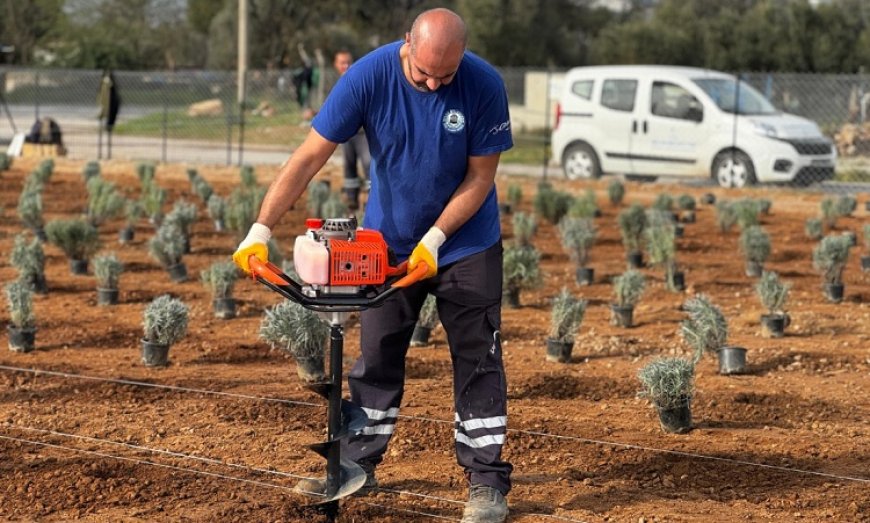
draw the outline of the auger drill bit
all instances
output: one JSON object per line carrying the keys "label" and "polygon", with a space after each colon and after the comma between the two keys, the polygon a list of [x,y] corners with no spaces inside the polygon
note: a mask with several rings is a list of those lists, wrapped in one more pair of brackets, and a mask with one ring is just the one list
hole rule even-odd
{"label": "auger drill bit", "polygon": [[328,400],[328,412],[327,441],[308,446],[327,460],[326,479],[304,480],[295,486],[298,492],[317,497],[330,521],[333,521],[338,512],[338,500],[351,494],[363,487],[366,479],[366,473],[358,464],[341,456],[341,443],[343,439],[361,432],[368,422],[368,417],[362,409],[349,401],[341,399],[342,386],[343,331],[341,322],[332,321],[330,333],[330,370],[329,381],[310,385],[310,389]]}

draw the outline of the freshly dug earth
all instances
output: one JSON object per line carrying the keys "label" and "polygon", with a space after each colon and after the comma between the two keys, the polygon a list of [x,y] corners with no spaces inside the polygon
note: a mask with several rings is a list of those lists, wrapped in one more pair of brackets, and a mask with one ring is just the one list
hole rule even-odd
{"label": "freshly dug earth", "polygon": [[[762,310],[737,248],[738,232],[718,233],[712,206],[700,206],[697,223],[687,225],[677,255],[689,288],[681,294],[665,290],[661,270],[647,267],[648,288],[635,314],[637,328],[624,329],[609,325],[610,278],[626,269],[613,206],[606,203],[606,180],[586,183],[555,181],[557,187],[579,194],[588,187],[595,189],[604,215],[596,219],[600,236],[591,254],[596,283],[580,288],[553,226],[542,222],[533,242],[543,254],[544,286],[521,294],[522,308],[503,310],[503,335],[509,399],[509,428],[505,457],[515,465],[510,521],[857,521],[870,519],[870,285],[854,249],[845,273],[846,297],[842,304],[827,303],[810,259],[814,243],[803,236],[804,219],[817,214],[820,195],[772,188],[741,192],[712,189],[718,198],[767,197],[775,203],[763,222],[775,245],[768,266],[792,284],[791,323],[783,339],[762,338],[758,321]],[[97,307],[93,276],[73,276],[61,251],[46,245],[49,294],[36,296],[37,350],[28,354],[0,351],[0,443],[0,519],[11,521],[175,521],[304,522],[326,519],[291,489],[298,476],[322,476],[325,462],[305,447],[326,437],[324,400],[307,390],[296,376],[293,360],[257,339],[264,309],[279,302],[280,296],[249,280],[238,282],[239,318],[221,321],[213,316],[210,295],[198,280],[199,272],[217,260],[227,260],[239,240],[230,233],[217,233],[186,179],[184,166],[159,166],[156,180],[170,192],[168,207],[180,197],[197,203],[202,211],[193,230],[192,252],[184,258],[192,279],[176,285],[145,249],[154,229],[143,220],[131,245],[117,244],[120,219],[100,227],[104,251],[113,251],[126,263],[118,306]],[[380,492],[343,501],[339,522],[459,520],[467,489],[453,452],[451,368],[444,332],[438,328],[430,346],[410,349],[402,414],[384,464],[378,470]],[[748,348],[749,373],[730,377],[718,375],[715,359],[706,355],[697,368],[693,431],[685,435],[663,434],[653,407],[638,395],[637,369],[658,355],[689,355],[679,333],[682,303],[696,293],[708,294],[729,318],[730,344]],[[145,368],[140,361],[142,311],[149,301],[166,292],[182,299],[192,309],[188,336],[171,348],[169,368]],[[563,285],[590,303],[570,364],[548,363],[544,358],[550,301]],[[5,282],[17,277],[6,256],[20,227],[15,210],[24,177],[37,163],[21,160],[0,176],[1,279]],[[44,193],[45,220],[78,215],[85,208],[85,191],[80,164],[60,161]],[[659,192],[702,194],[706,189],[628,183],[626,201],[649,204]],[[104,164],[102,175],[136,197],[140,189],[131,163]],[[305,212],[301,201],[274,231],[285,249],[302,230]],[[200,168],[201,174],[225,197],[239,181],[236,168]],[[499,177],[501,195],[511,182],[523,185],[523,210],[529,212],[537,179]],[[358,327],[353,317],[346,330],[345,373],[358,353]],[[869,219],[862,202],[855,217],[840,220],[839,227],[856,231]],[[257,168],[261,185],[270,182],[274,167]],[[339,186],[339,170],[331,168],[319,175]],[[505,242],[511,241],[510,215],[504,217]],[[55,371],[40,375],[7,367]],[[148,387],[138,382],[176,387]]]}

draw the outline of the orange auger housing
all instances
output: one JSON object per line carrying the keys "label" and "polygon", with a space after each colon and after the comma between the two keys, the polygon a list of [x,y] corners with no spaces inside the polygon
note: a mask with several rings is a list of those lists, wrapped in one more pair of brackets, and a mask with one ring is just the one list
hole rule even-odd
{"label": "orange auger housing", "polygon": [[330,257],[329,284],[333,286],[346,286],[379,285],[384,283],[387,277],[388,257],[388,247],[383,237],[379,231],[361,229],[356,231],[354,240],[330,240],[328,246]]}

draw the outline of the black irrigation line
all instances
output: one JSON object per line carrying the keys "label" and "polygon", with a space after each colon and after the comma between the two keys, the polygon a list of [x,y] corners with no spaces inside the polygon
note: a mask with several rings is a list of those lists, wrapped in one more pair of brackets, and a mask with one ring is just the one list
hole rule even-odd
{"label": "black irrigation line", "polygon": [[[641,445],[617,442],[519,429],[507,429],[507,432],[537,437],[546,437],[589,444],[604,445],[627,449],[673,455],[683,457],[728,463],[779,471],[787,473],[809,475],[870,484],[870,478],[848,476],[767,464],[744,460],[669,449],[663,449]],[[37,375],[41,374],[61,377],[105,382],[173,390],[183,392],[190,392],[262,401],[280,402],[295,405],[323,407],[323,405],[316,403],[207,390],[118,379],[82,375],[63,372],[0,365],[0,370],[29,373]],[[398,418],[452,425],[453,421],[399,414]]]}
{"label": "black irrigation line", "polygon": [[[7,424],[0,424],[2,428],[80,440],[92,443],[114,445],[128,448],[133,450],[165,455],[175,458],[188,459],[213,465],[219,465],[246,471],[299,479],[315,479],[307,476],[224,462],[216,459],[153,448],[105,439],[91,437],[44,429]],[[0,435],[0,439],[8,440],[94,455],[102,457],[167,468],[174,470],[204,475],[227,480],[244,482],[259,486],[287,490],[299,495],[297,490],[291,487],[264,482],[159,463],[150,461],[64,446],[35,440]],[[360,500],[362,504],[395,512],[401,512],[458,522],[455,518]],[[447,498],[401,490],[378,488],[378,491],[398,495],[405,495],[454,504],[464,505],[464,502]],[[541,517],[576,523],[585,523],[580,520],[555,515],[535,513],[515,514],[523,516]],[[314,493],[305,493],[316,496],[320,494]]]}
{"label": "black irrigation line", "polygon": [[[221,474],[160,463],[148,460],[115,455],[97,451],[80,449],[46,442],[4,435],[0,434],[0,439],[21,443],[46,447],[71,452],[86,454],[103,458],[119,460],[134,463],[138,465],[148,465],[196,475],[206,476],[218,479],[240,482],[256,486],[287,491],[299,495],[292,487]],[[407,509],[372,503],[360,500],[361,503],[389,511],[401,512],[451,521],[459,521],[459,519]]]}

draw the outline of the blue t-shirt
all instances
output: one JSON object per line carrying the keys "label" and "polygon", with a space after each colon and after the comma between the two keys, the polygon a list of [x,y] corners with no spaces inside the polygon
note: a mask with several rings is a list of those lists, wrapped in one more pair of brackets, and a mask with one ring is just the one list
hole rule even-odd
{"label": "blue t-shirt", "polygon": [[[352,137],[362,125],[365,131],[371,154],[371,190],[365,211],[364,226],[381,232],[400,260],[408,257],[427,230],[433,225],[466,175],[469,156],[484,156],[504,151],[512,147],[507,98],[504,83],[493,67],[471,52],[466,52],[452,82],[428,93],[416,90],[405,78],[399,53],[402,42],[395,42],[376,49],[353,64],[337,83],[312,123],[315,130],[325,138],[336,143],[343,143]],[[496,243],[501,236],[495,188],[492,188],[480,209],[439,248],[439,264],[444,265],[484,250]]]}

